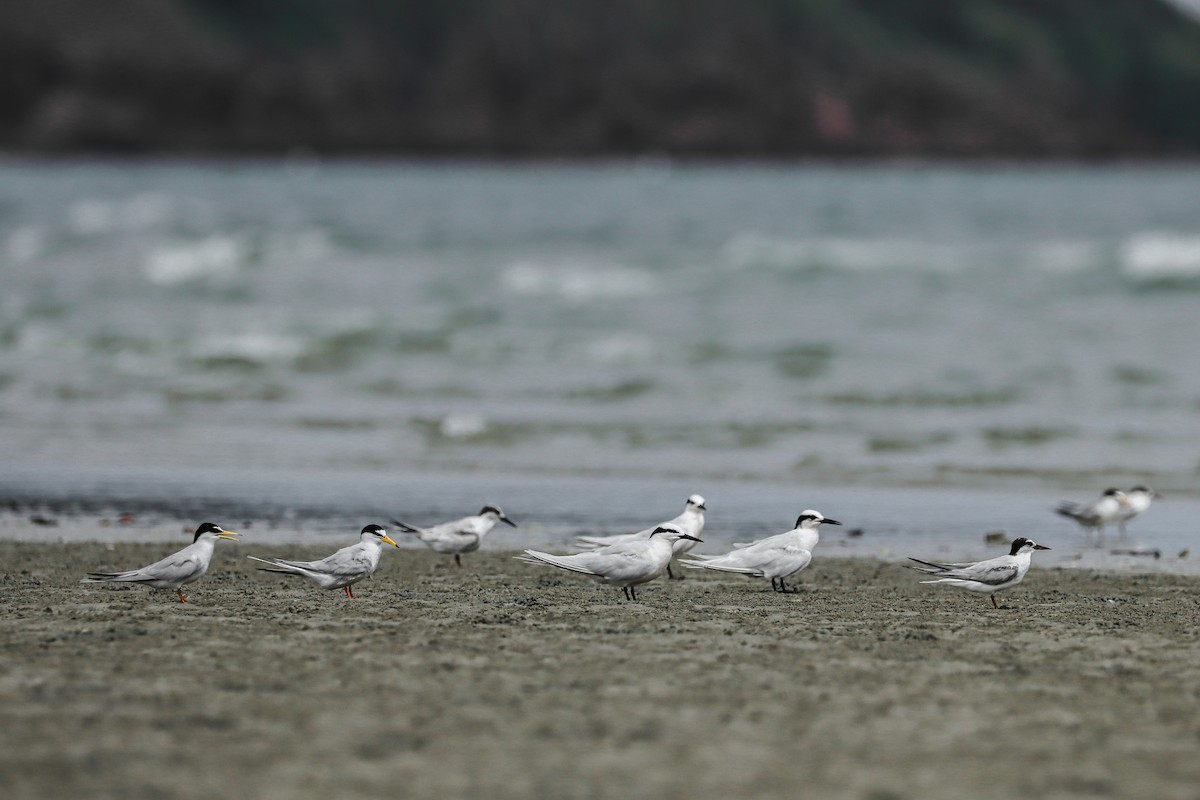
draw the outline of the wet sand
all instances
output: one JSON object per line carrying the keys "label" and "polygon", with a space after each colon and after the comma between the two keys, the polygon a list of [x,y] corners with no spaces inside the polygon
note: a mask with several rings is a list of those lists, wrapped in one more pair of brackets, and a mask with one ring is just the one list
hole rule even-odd
{"label": "wet sand", "polygon": [[[705,574],[643,586],[637,604],[590,580],[487,552],[467,556],[464,570],[425,550],[388,551],[375,579],[359,585],[355,600],[253,570],[243,556],[267,554],[261,544],[221,544],[209,575],[186,590],[192,604],[180,605],[169,591],[77,584],[87,570],[137,567],[171,551],[164,545],[43,544],[5,541],[0,546],[0,791],[5,798],[652,797],[976,798],[1133,796],[1196,800],[1200,786],[1200,579],[1168,575],[1116,575],[1037,568],[993,610],[984,596],[918,584],[919,575],[890,562],[817,557],[796,595],[774,594],[766,581]],[[329,548],[291,547],[296,557],[323,556]]]}

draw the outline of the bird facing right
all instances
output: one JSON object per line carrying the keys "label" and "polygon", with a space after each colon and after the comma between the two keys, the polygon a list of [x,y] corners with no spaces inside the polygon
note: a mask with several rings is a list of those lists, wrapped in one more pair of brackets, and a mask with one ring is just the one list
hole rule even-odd
{"label": "bird facing right", "polygon": [[1125,493],[1115,488],[1109,488],[1104,491],[1099,499],[1093,503],[1077,503],[1064,501],[1055,509],[1056,513],[1074,520],[1087,531],[1098,530],[1100,536],[1104,536],[1104,529],[1107,525],[1119,521],[1123,512],[1129,507],[1129,500]]}
{"label": "bird facing right", "polygon": [[651,581],[665,572],[673,554],[673,545],[680,539],[689,539],[697,542],[702,541],[673,525],[663,525],[652,531],[648,538],[613,545],[570,555],[559,556],[532,550],[525,550],[523,555],[515,557],[519,560],[535,563],[541,562],[562,569],[595,577],[604,583],[622,588],[626,599],[637,600],[635,586]]}
{"label": "bird facing right", "polygon": [[[673,526],[688,534],[688,538],[681,538],[676,541],[674,547],[674,556],[680,556],[689,552],[695,545],[702,533],[705,523],[706,499],[697,493],[687,498],[683,512],[675,518],[637,532],[607,536],[595,536],[585,535],[577,537],[576,542],[579,547],[586,549],[593,549],[648,539],[656,528]],[[673,579],[677,577],[672,571],[668,562],[667,571],[668,577]]]}
{"label": "bird facing right", "polygon": [[486,536],[499,521],[516,528],[516,523],[509,519],[499,506],[489,504],[484,506],[478,515],[470,516],[425,528],[421,528],[395,519],[390,522],[402,532],[413,534],[435,552],[445,554],[453,554],[456,565],[462,567],[461,554],[477,551]]}
{"label": "bird facing right", "polygon": [[935,580],[921,581],[930,584],[945,584],[970,591],[988,594],[994,608],[999,608],[995,598],[995,593],[1012,587],[1021,582],[1030,568],[1032,551],[1052,549],[1023,537],[1019,537],[1013,541],[1008,555],[971,563],[946,564],[909,558],[921,566],[909,567],[925,574],[935,576]]}
{"label": "bird facing right", "polygon": [[785,579],[798,573],[808,566],[812,559],[812,551],[819,540],[819,528],[821,524],[842,525],[839,521],[825,517],[820,512],[810,509],[802,512],[792,530],[740,546],[725,554],[717,556],[696,556],[691,560],[682,560],[680,564],[691,569],[705,569],[743,574],[770,579],[773,590],[787,593]]}
{"label": "bird facing right", "polygon": [[196,581],[206,573],[212,557],[215,543],[218,539],[237,541],[238,533],[225,530],[214,523],[204,523],[196,529],[193,543],[174,554],[141,569],[115,573],[90,573],[83,583],[105,582],[134,582],[160,589],[174,589],[181,603],[188,603],[182,592],[182,586]]}
{"label": "bird facing right", "polygon": [[1139,485],[1125,493],[1127,502],[1117,516],[1117,520],[1121,537],[1126,535],[1126,523],[1146,511],[1150,506],[1153,500],[1161,496],[1145,485]]}
{"label": "bird facing right", "polygon": [[295,561],[278,558],[260,558],[248,555],[249,559],[270,565],[259,570],[270,572],[305,577],[324,589],[342,589],[347,599],[353,598],[352,585],[372,575],[378,567],[383,543],[398,547],[381,526],[372,523],[361,530],[359,543],[341,549],[326,558],[316,561]]}

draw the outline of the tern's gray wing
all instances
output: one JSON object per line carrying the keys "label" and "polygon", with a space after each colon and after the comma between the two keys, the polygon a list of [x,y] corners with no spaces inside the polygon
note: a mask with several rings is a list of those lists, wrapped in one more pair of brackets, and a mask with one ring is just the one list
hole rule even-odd
{"label": "tern's gray wing", "polygon": [[88,573],[93,580],[102,581],[133,582],[154,582],[172,586],[184,584],[206,566],[198,553],[190,548],[185,549],[141,569],[118,573]]}
{"label": "tern's gray wing", "polygon": [[343,549],[326,558],[311,564],[308,568],[312,571],[335,577],[339,579],[350,578],[373,572],[375,566],[366,548],[352,546]]}
{"label": "tern's gray wing", "polygon": [[1083,504],[1066,501],[1064,501],[1054,510],[1059,514],[1076,520],[1083,523],[1091,524],[1100,520],[1100,514],[1097,504]]}
{"label": "tern's gray wing", "polygon": [[948,570],[936,574],[940,577],[954,578],[973,581],[987,585],[1001,585],[1010,581],[1017,577],[1019,570],[1017,564],[990,564],[983,562],[974,566],[957,569]]}

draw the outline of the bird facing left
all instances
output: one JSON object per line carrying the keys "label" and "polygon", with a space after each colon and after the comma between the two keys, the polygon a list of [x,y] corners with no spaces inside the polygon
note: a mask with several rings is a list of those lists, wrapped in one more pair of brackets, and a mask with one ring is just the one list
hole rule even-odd
{"label": "bird facing left", "polygon": [[91,572],[80,582],[87,583],[116,582],[128,582],[139,583],[159,589],[175,590],[181,603],[188,602],[181,590],[182,586],[196,581],[207,572],[212,556],[215,543],[218,539],[237,541],[238,532],[224,530],[218,525],[206,522],[198,527],[191,545],[159,561],[136,570],[115,573]]}

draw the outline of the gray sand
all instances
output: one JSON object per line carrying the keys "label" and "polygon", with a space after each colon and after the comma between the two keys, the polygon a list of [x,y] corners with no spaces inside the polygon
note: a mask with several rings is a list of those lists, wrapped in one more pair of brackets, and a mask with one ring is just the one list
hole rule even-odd
{"label": "gray sand", "polygon": [[[1188,577],[1111,575],[1037,568],[993,610],[985,597],[918,583],[920,576],[895,564],[817,557],[796,595],[773,594],[765,581],[706,574],[643,586],[638,604],[584,578],[487,552],[469,555],[464,570],[425,550],[389,550],[377,577],[358,586],[356,600],[252,569],[243,556],[266,554],[260,545],[221,543],[209,576],[185,591],[193,603],[181,606],[169,591],[77,584],[87,570],[136,567],[170,552],[162,545],[0,543],[0,795],[7,797],[288,797],[846,797],[851,798],[1200,797],[1200,580]],[[329,548],[287,548],[297,556],[323,555]]]}

